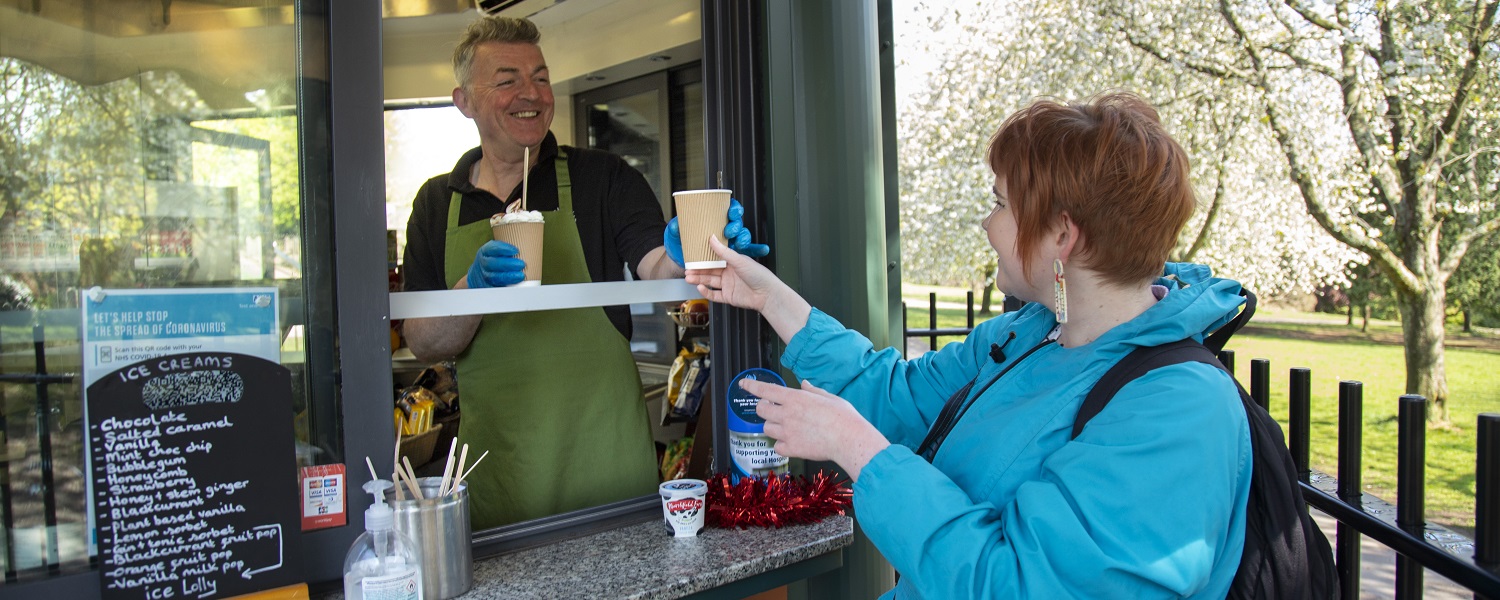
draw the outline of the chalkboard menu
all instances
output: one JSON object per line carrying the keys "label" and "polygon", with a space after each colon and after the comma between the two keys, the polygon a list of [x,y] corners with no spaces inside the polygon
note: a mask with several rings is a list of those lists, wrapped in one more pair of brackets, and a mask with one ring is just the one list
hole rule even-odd
{"label": "chalkboard menu", "polygon": [[296,540],[299,534],[290,375],[282,365],[247,355],[221,351],[167,355],[133,363],[97,380],[86,389],[90,458],[101,565],[102,597],[108,599],[223,598],[302,581]]}

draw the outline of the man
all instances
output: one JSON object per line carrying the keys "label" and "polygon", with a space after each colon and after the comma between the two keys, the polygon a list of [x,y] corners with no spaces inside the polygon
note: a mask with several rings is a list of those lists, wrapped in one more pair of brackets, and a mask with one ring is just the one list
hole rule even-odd
{"label": "man", "polygon": [[[544,212],[543,284],[622,281],[627,264],[638,279],[681,278],[681,243],[674,222],[664,227],[658,202],[643,176],[618,157],[601,151],[560,146],[549,130],[555,105],[537,28],[529,20],[489,16],[471,23],[455,49],[453,103],[476,124],[482,144],[461,157],[452,172],[428,180],[418,192],[410,219],[403,265],[406,291],[506,286],[521,282],[523,265],[514,246],[493,240],[488,218],[520,200],[524,172],[528,169],[527,209]],[[496,453],[469,477],[473,528],[479,530],[655,492],[657,482],[655,453],[637,371],[628,346],[630,324],[627,306],[406,320],[403,331],[415,356],[428,362],[456,356],[463,408],[459,438],[474,451]],[[766,246],[751,244],[736,202],[725,236],[754,255],[766,255]]]}

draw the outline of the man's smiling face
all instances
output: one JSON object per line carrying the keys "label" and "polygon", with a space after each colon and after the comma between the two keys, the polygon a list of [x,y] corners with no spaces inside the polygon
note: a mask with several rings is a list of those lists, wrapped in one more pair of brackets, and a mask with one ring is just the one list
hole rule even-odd
{"label": "man's smiling face", "polygon": [[471,80],[454,93],[455,103],[464,115],[474,120],[484,146],[498,145],[502,150],[520,153],[522,147],[535,147],[545,138],[553,118],[554,104],[549,72],[539,47],[533,44],[489,42],[476,47],[471,70]]}

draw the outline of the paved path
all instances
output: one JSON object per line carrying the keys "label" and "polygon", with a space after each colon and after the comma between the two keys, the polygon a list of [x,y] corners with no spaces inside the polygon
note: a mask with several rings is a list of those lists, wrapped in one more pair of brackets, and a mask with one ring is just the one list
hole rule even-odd
{"label": "paved path", "polygon": [[[1361,573],[1360,598],[1366,600],[1393,600],[1395,596],[1395,552],[1366,536],[1361,537]],[[1471,600],[1475,597],[1471,591],[1432,571],[1424,569],[1424,598],[1431,600]],[[1332,545],[1335,541],[1335,520],[1318,510],[1311,512]]]}

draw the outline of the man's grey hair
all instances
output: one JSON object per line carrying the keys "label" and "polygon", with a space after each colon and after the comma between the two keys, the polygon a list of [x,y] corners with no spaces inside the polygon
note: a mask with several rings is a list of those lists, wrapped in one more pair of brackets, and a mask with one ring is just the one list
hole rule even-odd
{"label": "man's grey hair", "polygon": [[459,86],[468,89],[472,74],[472,64],[476,48],[481,44],[491,42],[540,44],[540,32],[534,23],[524,18],[503,17],[490,15],[480,18],[472,22],[466,29],[455,48],[453,56],[454,72]]}

